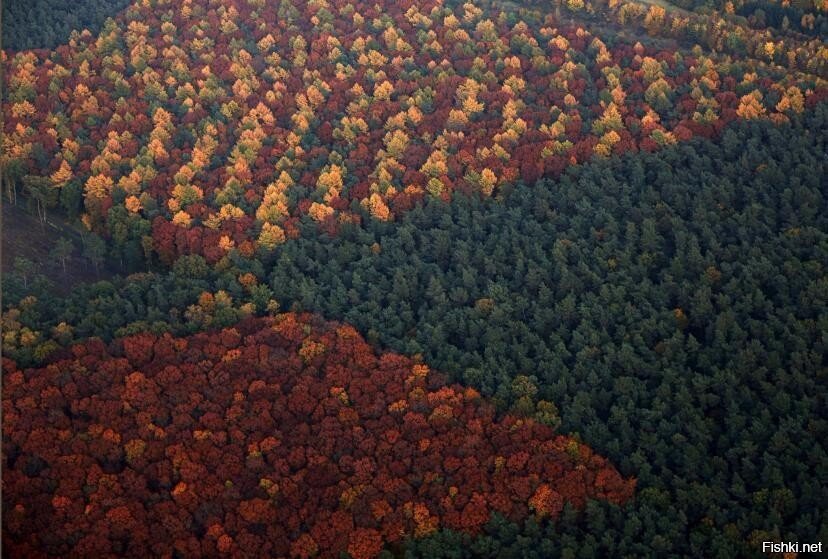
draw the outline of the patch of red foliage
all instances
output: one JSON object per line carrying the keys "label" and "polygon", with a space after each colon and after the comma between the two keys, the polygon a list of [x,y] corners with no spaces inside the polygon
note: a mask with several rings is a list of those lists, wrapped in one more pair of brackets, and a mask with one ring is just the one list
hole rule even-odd
{"label": "patch of red foliage", "polygon": [[233,328],[181,338],[138,334],[106,345],[96,339],[76,346],[44,368],[21,371],[4,359],[3,540],[9,556],[170,557],[174,551],[183,556],[338,557],[342,551],[357,559],[375,557],[386,543],[426,535],[441,526],[476,533],[495,510],[516,521],[531,515],[556,517],[566,501],[582,507],[589,498],[623,502],[633,495],[635,480],[624,480],[608,462],[583,445],[531,420],[496,416],[494,408],[471,389],[445,383],[425,365],[391,352],[377,356],[352,327],[328,323],[309,315],[284,314],[274,318],[246,320]]}

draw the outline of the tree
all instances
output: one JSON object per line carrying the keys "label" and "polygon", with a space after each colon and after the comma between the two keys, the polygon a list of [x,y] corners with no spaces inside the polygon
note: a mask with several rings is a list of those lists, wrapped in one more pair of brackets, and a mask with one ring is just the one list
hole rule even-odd
{"label": "tree", "polygon": [[62,160],[60,166],[50,177],[55,187],[59,188],[65,185],[73,178],[73,174],[71,168],[66,160]]}
{"label": "tree", "polygon": [[23,257],[16,257],[14,261],[14,272],[19,275],[23,281],[24,289],[28,289],[29,282],[36,269],[35,263],[28,259]]}
{"label": "tree", "polygon": [[762,103],[762,94],[758,91],[753,91],[752,93],[742,96],[736,113],[742,118],[747,119],[755,119],[760,118],[765,115],[766,110]]}
{"label": "tree", "polygon": [[3,153],[0,157],[0,167],[2,170],[2,181],[5,185],[7,197],[10,203],[16,205],[17,201],[17,181],[23,176],[25,167],[22,160],[18,158],[8,158]]}
{"label": "tree", "polygon": [[39,223],[40,222],[42,227],[45,227],[47,216],[46,211],[48,207],[54,206],[58,198],[58,191],[54,186],[53,182],[47,177],[43,177],[28,175],[23,178],[24,191],[35,201]]}
{"label": "tree", "polygon": [[83,252],[83,256],[92,262],[95,268],[96,276],[100,276],[100,265],[104,260],[106,253],[106,245],[103,239],[94,233],[87,233],[83,240],[84,247]]}
{"label": "tree", "polygon": [[61,237],[56,240],[55,245],[50,253],[51,257],[60,261],[62,266],[63,272],[66,275],[66,263],[74,251],[74,245],[70,240],[64,237]]}

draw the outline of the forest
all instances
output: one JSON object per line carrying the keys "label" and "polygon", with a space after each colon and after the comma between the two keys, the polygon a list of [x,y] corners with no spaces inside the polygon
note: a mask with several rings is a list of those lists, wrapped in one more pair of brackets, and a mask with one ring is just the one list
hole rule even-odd
{"label": "forest", "polygon": [[475,533],[495,511],[509,519],[558,517],[565,503],[582,507],[587,498],[623,502],[630,498],[634,485],[578,441],[555,434],[549,425],[510,416],[497,418],[475,389],[447,386],[424,365],[395,354],[376,356],[352,327],[321,324],[309,317],[283,313],[274,320],[249,320],[218,332],[183,338],[142,334],[122,338],[107,348],[99,340],[73,346],[68,355],[26,375],[7,364],[3,405],[11,435],[6,444],[9,473],[4,477],[11,491],[38,496],[27,506],[17,506],[7,515],[12,554],[34,558],[41,553],[80,556],[115,553],[138,557],[162,556],[171,544],[180,554],[193,556],[259,549],[264,556],[335,557],[345,550],[356,559],[369,559],[405,535],[428,536],[439,526]]}
{"label": "forest", "polygon": [[[79,233],[55,246],[50,267],[21,257],[3,272],[3,534],[7,549],[20,556],[144,556],[439,557],[762,557],[762,541],[826,541],[826,496],[828,274],[828,112],[823,10],[814,4],[763,4],[762,12],[792,17],[750,21],[758,4],[683,5],[663,10],[634,2],[528,3],[514,11],[492,3],[393,3],[194,0],[178,5],[160,0],[136,3],[69,36],[33,35],[39,50],[4,50],[3,202],[46,223],[57,218]],[[58,290],[67,261],[91,266],[107,278]]]}
{"label": "forest", "polygon": [[96,32],[107,19],[129,4],[128,0],[74,0],[70,3],[60,0],[13,0],[2,3],[2,48],[16,51],[31,49],[49,49],[54,48],[68,41],[72,32],[86,29]]}

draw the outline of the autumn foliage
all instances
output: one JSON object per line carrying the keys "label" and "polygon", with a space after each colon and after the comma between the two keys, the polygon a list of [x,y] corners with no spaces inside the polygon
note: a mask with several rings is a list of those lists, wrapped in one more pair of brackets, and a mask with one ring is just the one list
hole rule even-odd
{"label": "autumn foliage", "polygon": [[5,549],[15,557],[68,556],[93,557],[245,556],[337,557],[344,551],[356,559],[375,558],[385,545],[409,536],[422,537],[442,527],[477,533],[495,511],[511,519],[557,517],[566,501],[580,508],[590,498],[622,503],[632,497],[635,481],[623,479],[613,467],[587,447],[531,420],[496,416],[493,407],[471,389],[443,383],[426,365],[396,354],[375,354],[352,327],[327,323],[309,315],[286,314],[264,319],[247,319],[233,328],[181,338],[141,334],[117,340],[108,346],[94,339],[75,346],[45,367],[23,371],[4,359],[3,424],[3,532]]}
{"label": "autumn foliage", "polygon": [[[649,151],[698,135],[711,135],[736,118],[767,118],[783,121],[825,95],[825,88],[811,76],[802,76],[708,55],[637,43],[545,14],[528,24],[493,8],[407,0],[371,2],[194,0],[185,2],[139,2],[126,9],[96,37],[87,32],[51,52],[33,51],[4,55],[8,79],[3,158],[22,163],[28,173],[50,177],[57,188],[74,179],[82,190],[83,222],[98,233],[117,237],[116,230],[127,230],[167,264],[181,254],[201,254],[214,263],[235,247],[272,249],[296,233],[298,219],[306,215],[333,232],[339,223],[364,218],[391,220],[427,196],[446,198],[457,190],[491,196],[506,184],[557,175],[568,165],[630,151]],[[657,12],[646,21],[649,28],[668,24]],[[573,0],[568,7],[576,12],[585,4]]]}

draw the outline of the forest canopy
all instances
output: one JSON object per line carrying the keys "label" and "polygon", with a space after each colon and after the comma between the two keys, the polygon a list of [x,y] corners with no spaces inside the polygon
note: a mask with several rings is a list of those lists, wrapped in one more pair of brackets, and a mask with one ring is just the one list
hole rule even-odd
{"label": "forest canopy", "polygon": [[[578,437],[612,460],[623,475],[637,477],[639,496],[623,510],[594,505],[588,517],[564,516],[558,524],[512,524],[494,519],[477,547],[463,546],[472,555],[522,554],[529,549],[546,549],[553,556],[582,547],[610,555],[644,555],[666,551],[693,557],[710,548],[720,553],[751,555],[760,538],[820,537],[824,532],[824,488],[818,482],[826,431],[825,396],[819,371],[825,367],[823,332],[828,319],[824,281],[828,247],[826,232],[825,105],[786,126],[748,122],[728,128],[717,142],[699,139],[648,155],[629,155],[569,169],[560,180],[516,187],[500,201],[473,197],[426,204],[409,212],[398,225],[372,220],[332,238],[321,234],[309,218],[299,238],[287,241],[269,260],[244,256],[234,249],[217,269],[209,267],[201,257],[182,257],[168,274],[143,274],[82,288],[65,300],[23,289],[17,277],[6,278],[4,291],[14,303],[5,313],[6,353],[27,363],[70,339],[148,331],[190,332],[232,325],[244,317],[280,307],[311,310],[352,323],[373,342],[415,355],[492,399],[501,410],[542,419]],[[432,557],[466,537],[443,531],[406,549]]]}
{"label": "forest canopy", "polygon": [[[3,274],[3,536],[19,555],[230,555],[252,549],[266,555],[379,557],[760,557],[761,542],[828,540],[826,333],[828,329],[828,160],[828,50],[821,36],[822,5],[734,3],[677,6],[612,0],[501,2],[162,0],[110,7],[82,31],[48,43],[39,32],[23,33],[43,16],[37,1],[14,28],[42,48],[4,51],[2,193],[12,212],[27,207],[42,238],[59,223],[50,267],[19,257]],[[55,288],[79,253],[99,281]]]}
{"label": "forest canopy", "polygon": [[[446,385],[427,366],[395,354],[376,355],[352,327],[325,324],[311,317],[282,314],[272,319],[243,321],[232,328],[185,338],[141,334],[117,340],[108,348],[97,341],[76,345],[63,357],[38,370],[18,371],[12,361],[4,361],[4,442],[8,471],[3,478],[13,506],[6,514],[6,549],[19,556],[38,557],[43,555],[202,556],[239,552],[246,556],[338,557],[345,550],[355,559],[370,559],[404,535],[425,537],[443,526],[475,534],[495,512],[512,519],[558,517],[566,503],[581,508],[588,499],[629,500],[635,486],[584,445],[559,435],[546,425],[514,417],[494,418],[494,410],[472,389]],[[24,493],[38,496],[34,501],[13,503]]]}
{"label": "forest canopy", "polygon": [[113,17],[130,3],[129,0],[74,0],[70,3],[63,0],[8,0],[2,3],[2,48],[14,51],[31,49],[51,49],[67,42],[73,32],[80,32],[87,30],[95,35],[107,19]]}
{"label": "forest canopy", "polygon": [[[769,42],[772,57],[751,52],[723,54],[678,50],[674,41],[656,40],[641,42],[598,25],[534,10],[508,14],[494,5],[485,11],[471,4],[395,2],[345,4],[337,8],[311,4],[200,1],[178,8],[168,4],[136,3],[105,24],[97,36],[86,33],[51,51],[19,52],[6,60],[9,102],[4,105],[6,187],[11,198],[19,187],[38,202],[39,211],[57,207],[95,234],[107,238],[123,270],[137,271],[148,261],[169,265],[181,255],[200,254],[213,265],[235,247],[247,253],[268,253],[297,234],[300,220],[307,215],[328,233],[364,219],[391,222],[427,198],[447,200],[456,193],[495,196],[518,179],[529,185],[542,177],[557,177],[570,165],[630,152],[651,152],[697,136],[713,136],[735,119],[785,122],[828,95],[819,64],[828,51],[811,43]],[[655,28],[673,27],[666,18]]]}

